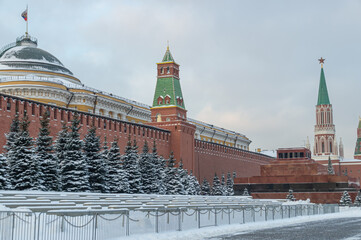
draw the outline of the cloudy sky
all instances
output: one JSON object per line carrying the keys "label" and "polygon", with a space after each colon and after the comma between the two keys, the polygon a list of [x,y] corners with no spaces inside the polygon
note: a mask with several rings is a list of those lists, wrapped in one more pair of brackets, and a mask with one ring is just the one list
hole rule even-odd
{"label": "cloudy sky", "polygon": [[29,3],[29,33],[39,39],[39,47],[55,55],[86,85],[151,105],[156,81],[156,63],[162,59],[168,39],[173,57],[181,66],[181,84],[189,117],[243,133],[252,140],[251,148],[274,149],[281,147],[303,146],[308,135],[312,145],[320,70],[317,58],[326,57],[325,72],[330,99],[333,106],[338,141],[342,136],[346,158],[352,158],[356,139],[356,130],[361,109],[361,67],[361,1],[286,1],[196,0],[151,1],[119,0],[115,1],[67,0],[56,1],[42,0],[0,0],[0,45],[7,45],[25,32],[25,23],[20,15]]}

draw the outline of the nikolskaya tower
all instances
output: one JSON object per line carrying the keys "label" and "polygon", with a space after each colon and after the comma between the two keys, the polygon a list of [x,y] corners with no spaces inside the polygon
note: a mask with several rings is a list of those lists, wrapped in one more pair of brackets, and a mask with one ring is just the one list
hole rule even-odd
{"label": "nikolskaya tower", "polygon": [[[326,82],[324,70],[323,66],[325,59],[321,58],[320,57],[319,61],[321,65],[321,71],[317,103],[316,108],[316,123],[314,131],[314,140],[313,159],[322,164],[327,165],[329,157],[331,159],[333,164],[335,165],[339,163],[340,158],[343,158],[343,145],[340,139],[340,145],[337,144],[336,137],[336,133],[335,126],[333,122],[333,108],[329,98]],[[338,172],[338,167],[334,169]]]}

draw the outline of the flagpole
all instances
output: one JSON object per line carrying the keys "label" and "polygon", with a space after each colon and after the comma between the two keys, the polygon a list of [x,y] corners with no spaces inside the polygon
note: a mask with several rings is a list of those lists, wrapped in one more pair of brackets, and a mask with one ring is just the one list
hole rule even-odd
{"label": "flagpole", "polygon": [[27,11],[26,9],[27,15],[26,28],[26,37],[28,37],[28,23],[29,19],[28,15],[29,17],[28,10],[28,4],[27,7]]}

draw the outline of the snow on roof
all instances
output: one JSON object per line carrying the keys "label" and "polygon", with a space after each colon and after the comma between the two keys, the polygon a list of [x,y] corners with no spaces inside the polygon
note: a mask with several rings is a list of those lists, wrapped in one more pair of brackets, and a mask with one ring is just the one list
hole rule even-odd
{"label": "snow on roof", "polygon": [[340,159],[340,162],[345,163],[349,163],[347,162],[352,163],[360,163],[361,165],[361,160],[359,159]]}
{"label": "snow on roof", "polygon": [[263,150],[259,153],[272,157],[277,158],[277,150]]}

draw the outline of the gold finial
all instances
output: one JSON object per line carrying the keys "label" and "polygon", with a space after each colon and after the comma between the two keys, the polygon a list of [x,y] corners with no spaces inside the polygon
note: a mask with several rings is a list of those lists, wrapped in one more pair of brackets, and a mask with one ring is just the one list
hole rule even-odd
{"label": "gold finial", "polygon": [[325,59],[323,59],[322,57],[319,59],[318,60],[321,65],[321,68],[323,68],[323,66]]}
{"label": "gold finial", "polygon": [[167,51],[169,51],[169,40],[167,40]]}

